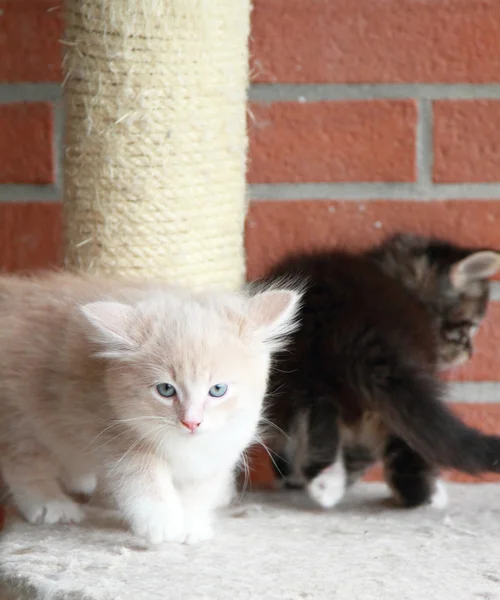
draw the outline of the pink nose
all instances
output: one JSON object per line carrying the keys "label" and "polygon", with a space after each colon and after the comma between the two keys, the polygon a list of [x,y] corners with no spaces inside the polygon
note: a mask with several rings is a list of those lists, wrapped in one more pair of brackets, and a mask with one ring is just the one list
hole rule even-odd
{"label": "pink nose", "polygon": [[201,423],[201,421],[187,421],[181,420],[181,423],[188,429],[192,432],[193,432],[198,428]]}

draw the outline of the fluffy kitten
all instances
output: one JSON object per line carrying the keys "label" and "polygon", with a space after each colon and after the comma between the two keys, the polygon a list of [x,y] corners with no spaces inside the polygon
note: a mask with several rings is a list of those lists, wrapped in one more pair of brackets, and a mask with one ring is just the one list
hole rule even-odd
{"label": "fluffy kitten", "polygon": [[78,522],[84,512],[66,493],[92,494],[99,476],[133,531],[152,542],[173,541],[194,542],[211,537],[213,511],[230,500],[233,472],[245,448],[254,440],[265,393],[271,354],[282,346],[285,337],[293,328],[299,294],[289,290],[272,289],[251,295],[223,293],[190,293],[165,286],[76,277],[64,274],[35,279],[0,277],[0,470],[16,507],[30,523]]}
{"label": "fluffy kitten", "polygon": [[336,251],[289,257],[270,274],[270,279],[306,277],[309,282],[304,298],[301,327],[293,335],[290,351],[280,356],[270,387],[273,397],[268,416],[289,438],[277,433],[269,438],[271,450],[276,453],[276,468],[293,486],[306,484],[310,496],[325,508],[336,504],[349,486],[377,459],[383,459],[386,478],[395,495],[405,505],[412,507],[429,501],[440,507],[446,503],[445,490],[435,482],[439,467],[448,467],[471,473],[486,471],[500,472],[500,438],[484,435],[464,425],[443,403],[445,389],[435,374],[438,368],[454,363],[470,352],[469,347],[449,352],[449,331],[461,327],[468,339],[483,316],[488,294],[488,278],[500,268],[500,255],[490,251],[472,252],[439,241],[397,236],[374,251],[359,255]]}

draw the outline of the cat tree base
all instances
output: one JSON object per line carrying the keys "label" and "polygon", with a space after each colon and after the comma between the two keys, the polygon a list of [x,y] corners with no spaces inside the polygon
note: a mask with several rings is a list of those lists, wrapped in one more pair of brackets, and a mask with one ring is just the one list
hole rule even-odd
{"label": "cat tree base", "polygon": [[280,600],[348,600],[450,598],[454,600],[500,597],[500,485],[449,485],[450,507],[442,513],[429,508],[412,511],[395,510],[383,504],[388,490],[380,484],[364,484],[353,489],[348,502],[327,513],[313,509],[298,493],[249,494],[243,503],[222,517],[216,541],[193,547],[174,545],[151,551],[144,548],[123,528],[113,512],[91,508],[89,521],[84,525],[69,527],[35,528],[14,519],[7,522],[0,547],[0,600],[231,600],[249,599]]}

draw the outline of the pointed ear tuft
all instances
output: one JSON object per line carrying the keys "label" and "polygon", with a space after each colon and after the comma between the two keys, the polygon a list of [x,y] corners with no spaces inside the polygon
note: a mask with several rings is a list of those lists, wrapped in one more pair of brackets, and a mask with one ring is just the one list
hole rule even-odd
{"label": "pointed ear tuft", "polygon": [[284,338],[295,330],[298,325],[298,319],[297,319],[302,293],[299,291],[283,289],[273,289],[258,293],[250,298],[247,315],[251,326],[254,332],[262,338],[264,342],[271,344],[273,350],[279,349],[285,342]]}
{"label": "pointed ear tuft", "polygon": [[90,339],[100,345],[103,349],[97,354],[102,357],[118,358],[129,352],[137,347],[137,343],[132,333],[136,311],[134,307],[117,302],[103,301],[98,301],[81,306],[81,310],[83,314],[92,327],[89,336]]}
{"label": "pointed ear tuft", "polygon": [[462,289],[472,282],[483,279],[488,279],[500,270],[500,253],[492,251],[479,251],[470,255],[464,259],[454,264],[450,271],[450,279],[455,288]]}

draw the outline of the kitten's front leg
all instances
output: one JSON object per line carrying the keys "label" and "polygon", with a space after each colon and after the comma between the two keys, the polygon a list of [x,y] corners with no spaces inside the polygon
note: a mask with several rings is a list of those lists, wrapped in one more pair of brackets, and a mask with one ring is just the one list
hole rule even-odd
{"label": "kitten's front leg", "polygon": [[64,487],[69,493],[79,497],[82,499],[89,499],[93,494],[97,486],[97,476],[89,469],[74,467],[67,467],[62,471],[61,479]]}
{"label": "kitten's front leg", "polygon": [[31,523],[43,523],[47,524],[79,522],[84,518],[85,514],[81,508],[62,491],[58,480],[59,468],[53,457],[45,447],[34,439],[31,433],[21,430],[25,437],[22,442],[15,445],[4,444],[3,449],[4,453],[0,458],[0,468],[4,481],[12,496],[13,502],[27,521]]}
{"label": "kitten's front leg", "polygon": [[347,477],[341,452],[333,463],[324,469],[313,479],[309,483],[307,487],[307,491],[310,497],[322,507],[326,509],[335,506],[343,497],[345,493],[347,485]]}
{"label": "kitten's front leg", "polygon": [[186,543],[193,544],[213,538],[213,524],[216,509],[223,506],[227,506],[231,499],[233,488],[233,471],[228,471],[203,481],[186,483],[180,489],[184,509],[185,523]]}
{"label": "kitten's front leg", "polygon": [[116,501],[120,511],[127,521],[135,534],[144,537],[152,544],[158,544],[164,542],[184,542],[184,516],[181,501],[175,488],[167,465],[155,458],[149,457],[141,457],[130,460],[125,464],[111,467],[108,479],[108,485]]}

